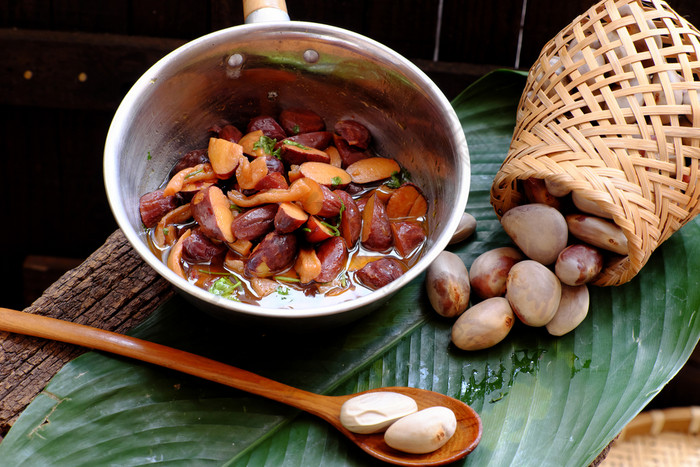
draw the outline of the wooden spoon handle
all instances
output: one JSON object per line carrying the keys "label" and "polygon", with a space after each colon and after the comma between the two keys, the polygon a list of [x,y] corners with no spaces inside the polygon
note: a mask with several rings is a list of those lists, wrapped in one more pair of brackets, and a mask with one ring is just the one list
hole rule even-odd
{"label": "wooden spoon handle", "polygon": [[338,398],[316,394],[292,387],[260,376],[253,373],[200,356],[151,342],[92,327],[57,319],[4,308],[0,308],[0,331],[5,331],[64,342],[103,351],[158,365],[222,384],[296,407],[333,422],[338,420]]}

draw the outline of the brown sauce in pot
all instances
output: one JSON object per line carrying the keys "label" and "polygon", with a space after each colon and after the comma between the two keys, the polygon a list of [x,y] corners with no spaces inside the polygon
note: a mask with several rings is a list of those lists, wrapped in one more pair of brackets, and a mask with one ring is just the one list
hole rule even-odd
{"label": "brown sauce in pot", "polygon": [[[409,182],[406,173],[391,158],[377,157],[371,150],[371,138],[360,123],[346,121],[336,125],[333,133],[318,129],[326,127],[312,111],[287,112],[282,119],[285,129],[270,117],[252,119],[245,133],[231,130],[230,126],[215,129],[208,150],[198,149],[182,157],[158,193],[147,194],[141,200],[140,209],[149,245],[155,255],[190,282],[203,289],[232,300],[274,308],[303,308],[340,303],[368,294],[394,280],[414,265],[423,253],[425,243],[427,202],[418,187]],[[292,217],[299,216],[299,226],[277,220],[283,203],[292,203]],[[266,131],[276,131],[277,139],[264,136]],[[302,249],[310,260],[302,265]],[[345,206],[348,196],[357,207]],[[288,136],[280,142],[280,130]],[[221,153],[222,149],[239,153]]]}

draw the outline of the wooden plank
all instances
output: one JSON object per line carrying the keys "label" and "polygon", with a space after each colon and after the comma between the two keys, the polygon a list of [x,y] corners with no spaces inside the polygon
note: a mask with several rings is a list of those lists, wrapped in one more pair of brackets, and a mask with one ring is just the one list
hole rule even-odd
{"label": "wooden plank", "polygon": [[[39,199],[35,199],[34,206],[38,207],[46,203],[47,193],[60,193],[63,198],[42,217],[54,226],[66,225],[70,228],[55,228],[52,234],[55,244],[48,249],[34,247],[28,252],[85,258],[101,245],[103,241],[117,226],[108,204],[102,175],[103,165],[103,155],[105,140],[113,115],[111,111],[100,112],[90,111],[62,111],[63,118],[56,122],[56,137],[51,141],[43,143],[44,152],[39,154],[49,154],[51,144],[56,155],[52,171],[42,169],[40,179],[51,186],[51,191],[39,191]],[[33,221],[37,224],[33,234],[34,240],[43,243],[38,237],[42,231],[41,221]],[[44,155],[44,161],[51,156]]]}
{"label": "wooden plank", "polygon": [[53,109],[37,107],[16,107],[2,106],[0,114],[10,116],[0,127],[0,150],[4,156],[0,160],[0,173],[13,174],[6,189],[11,199],[5,205],[6,218],[12,219],[12,227],[1,230],[0,243],[7,246],[0,265],[0,275],[3,279],[4,292],[0,301],[1,306],[22,307],[28,305],[23,296],[23,288],[31,288],[34,284],[22,281],[22,260],[30,254],[87,258],[117,226],[109,208],[102,178],[102,155],[106,133],[113,115],[113,111],[92,111]]}
{"label": "wooden plank", "polygon": [[242,24],[244,23],[242,4],[241,2],[232,2],[229,0],[210,0],[210,30],[214,31]]}
{"label": "wooden plank", "polygon": [[66,258],[51,256],[40,256],[30,255],[23,261],[23,291],[25,303],[31,303],[38,299],[43,293],[48,288],[64,274],[70,270],[82,265],[83,260],[74,258]]}
{"label": "wooden plank", "polygon": [[0,81],[4,83],[0,88],[0,104],[75,109],[116,109],[123,96],[138,78],[156,61],[183,43],[183,40],[84,33],[73,33],[46,31],[0,29],[0,60],[4,64],[0,69]]}
{"label": "wooden plank", "polygon": [[[316,0],[296,0],[293,2],[287,1],[288,11],[291,19],[297,21],[307,21],[339,27],[356,32],[360,34],[366,34],[365,24],[372,2],[369,0],[339,0],[332,2],[320,2]],[[382,1],[377,1],[377,3],[382,3]]]}
{"label": "wooden plank", "polygon": [[[132,328],[148,316],[161,304],[174,294],[172,287],[141,259],[129,245],[121,231],[117,231],[81,265],[65,274],[25,311],[54,317],[123,333]],[[82,348],[61,343],[0,332],[0,421],[0,441],[23,410],[45,386],[49,379],[69,361],[87,350]]]}
{"label": "wooden plank", "polygon": [[39,0],[24,0],[20,1],[0,0],[0,27],[8,27],[26,29],[39,29],[63,31],[74,31],[110,33],[128,33],[129,17],[129,3],[122,0],[102,0],[98,2],[91,0],[54,0],[50,2]]}
{"label": "wooden plank", "polygon": [[140,0],[132,2],[131,13],[131,33],[135,35],[158,37],[178,38],[190,40],[203,35],[211,31],[209,23],[209,3],[198,0]]}
{"label": "wooden plank", "polygon": [[20,1],[6,0],[0,0],[0,26],[7,27],[47,29],[52,28],[51,14],[51,10],[46,7],[46,2],[41,0],[24,0]]}
{"label": "wooden plank", "polygon": [[441,35],[439,60],[447,62],[467,63],[485,65],[514,66],[522,6],[522,0],[505,0],[501,1],[481,0],[471,0],[467,2],[456,0],[445,0]]}
{"label": "wooden plank", "polygon": [[[129,2],[112,0],[52,0],[48,9],[51,15],[51,29],[59,31],[76,31],[98,33],[129,34]],[[33,27],[20,24],[16,27],[29,28]]]}
{"label": "wooden plank", "polygon": [[293,20],[308,21],[335,26],[366,36],[383,44],[410,59],[432,59],[437,21],[438,2],[431,0],[416,0],[396,2],[395,0],[342,0],[331,2],[320,2],[312,0],[301,0],[287,3],[290,16]]}
{"label": "wooden plank", "polygon": [[0,302],[0,306],[16,309],[20,309],[26,306],[24,299],[23,290],[24,286],[23,281],[22,267],[25,256],[25,252],[12,243],[5,243],[13,241],[13,234],[0,234],[0,239],[5,245],[10,244],[14,246],[4,253],[3,259],[0,263],[0,275],[3,281],[3,293]]}
{"label": "wooden plank", "polygon": [[493,65],[479,65],[460,63],[454,63],[436,62],[428,60],[412,60],[416,65],[430,77],[432,81],[436,84],[449,100],[453,99],[468,87],[472,83],[486,74],[497,69],[505,69],[509,68]]}

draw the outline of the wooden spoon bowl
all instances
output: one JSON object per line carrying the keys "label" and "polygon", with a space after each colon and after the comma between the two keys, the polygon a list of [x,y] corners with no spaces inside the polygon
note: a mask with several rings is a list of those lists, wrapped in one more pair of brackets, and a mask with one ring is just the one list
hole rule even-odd
{"label": "wooden spoon bowl", "polygon": [[329,396],[312,393],[283,384],[241,369],[190,353],[147,341],[83,325],[0,307],[0,330],[70,343],[127,357],[161,366],[222,384],[283,403],[300,409],[326,420],[367,453],[383,461],[402,466],[434,466],[447,464],[463,458],[475,448],[480,440],[482,432],[481,420],[477,413],[465,403],[437,392],[421,389],[405,387],[376,388],[365,392],[392,391],[412,397],[416,402],[419,410],[434,406],[448,407],[456,414],[457,428],[451,439],[441,449],[425,454],[410,454],[393,449],[385,443],[383,434],[356,434],[345,429],[340,421],[340,408],[345,401],[357,395]]}
{"label": "wooden spoon bowl", "polygon": [[457,421],[457,429],[454,434],[446,444],[438,450],[425,454],[410,454],[390,448],[384,440],[383,433],[363,435],[349,432],[341,425],[338,417],[341,403],[359,394],[333,397],[340,401],[334,416],[334,420],[327,420],[366,452],[379,459],[396,465],[411,466],[434,466],[443,465],[454,462],[466,456],[476,447],[480,440],[482,432],[482,424],[479,416],[470,406],[456,399],[437,392],[417,388],[403,387],[386,387],[369,390],[364,392],[388,391],[400,393],[413,398],[417,403],[419,410],[434,406],[442,406],[450,408],[455,414]]}

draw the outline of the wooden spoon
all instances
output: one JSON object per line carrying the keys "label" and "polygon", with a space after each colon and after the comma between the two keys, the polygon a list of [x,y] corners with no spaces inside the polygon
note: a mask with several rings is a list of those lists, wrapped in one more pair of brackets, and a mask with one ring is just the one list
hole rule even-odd
{"label": "wooden spoon", "polygon": [[343,427],[339,418],[341,404],[356,395],[328,396],[307,392],[210,359],[155,343],[87,326],[43,316],[8,309],[0,308],[0,330],[70,343],[127,357],[161,366],[219,383],[295,407],[317,416],[327,421],[367,453],[383,461],[402,466],[434,466],[447,464],[463,458],[477,446],[482,434],[482,426],[480,418],[474,410],[463,402],[433,391],[406,387],[392,387],[372,389],[364,392],[391,391],[411,396],[416,402],[419,409],[435,406],[446,406],[455,412],[458,425],[455,434],[443,447],[429,454],[410,454],[392,449],[384,442],[383,433],[366,435],[352,433]]}

